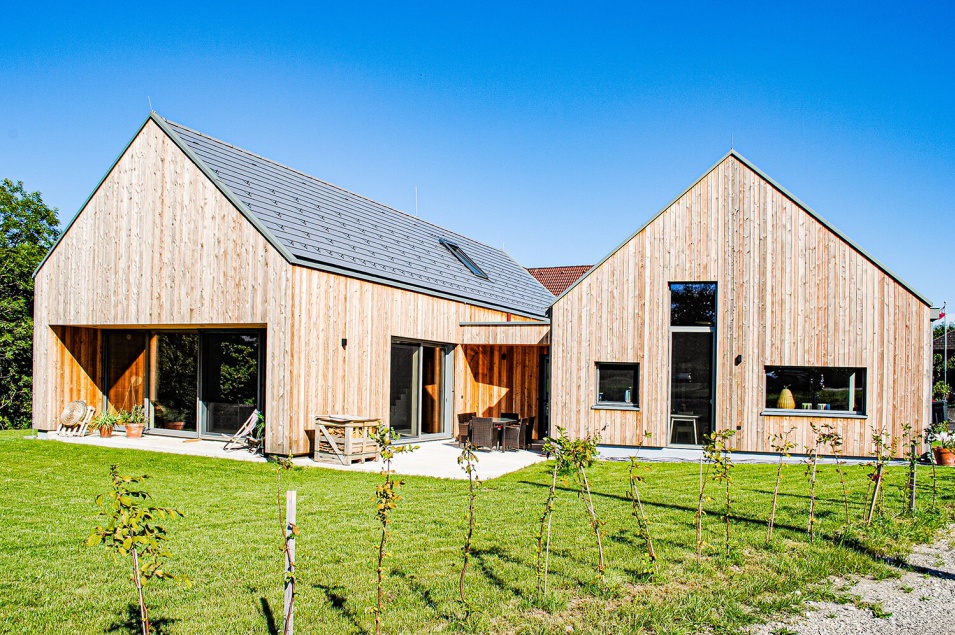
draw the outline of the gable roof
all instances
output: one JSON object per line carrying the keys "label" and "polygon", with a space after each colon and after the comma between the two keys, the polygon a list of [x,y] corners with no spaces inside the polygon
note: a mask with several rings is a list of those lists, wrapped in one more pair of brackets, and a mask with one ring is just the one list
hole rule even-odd
{"label": "gable roof", "polygon": [[529,273],[533,276],[545,287],[556,296],[561,294],[566,288],[572,284],[591,269],[593,265],[585,265],[583,266],[565,266],[532,268],[528,268]]}
{"label": "gable roof", "polygon": [[655,214],[645,223],[605,256],[584,275],[566,289],[555,299],[554,304],[584,280],[670,208],[675,203],[692,189],[722,163],[731,157],[735,158],[829,230],[927,306],[931,306],[931,302],[924,296],[864,249],[835,227],[823,217],[792,194],[735,150],[731,149],[699,177]]}
{"label": "gable roof", "polygon": [[940,351],[946,349],[946,338],[947,340],[947,349],[952,352],[952,357],[955,357],[955,329],[946,331],[948,332],[933,339],[933,349],[936,351]]}
{"label": "gable roof", "polygon": [[[153,120],[281,254],[290,263],[531,317],[543,317],[554,297],[506,252],[489,246],[176,123],[151,112],[141,128]],[[473,274],[442,240],[458,247],[486,273],[486,279]]]}

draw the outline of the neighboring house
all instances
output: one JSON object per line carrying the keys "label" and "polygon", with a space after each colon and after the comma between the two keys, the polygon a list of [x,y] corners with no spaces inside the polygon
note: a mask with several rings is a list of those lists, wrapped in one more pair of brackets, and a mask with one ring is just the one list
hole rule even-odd
{"label": "neighboring house", "polygon": [[949,358],[955,358],[955,333],[955,329],[949,331],[944,335],[938,336],[933,341],[933,354],[945,355],[946,345]]}
{"label": "neighboring house", "polygon": [[455,412],[538,414],[543,396],[540,387],[548,340],[546,312],[554,297],[506,253],[151,114],[35,272],[34,427],[50,431],[64,403],[80,397],[98,409],[145,404],[154,433],[196,437],[231,434],[255,408],[266,411],[266,449],[273,454],[303,454],[314,444],[314,415],[329,412],[381,418],[411,439],[450,436]]}
{"label": "neighboring house", "polygon": [[593,265],[584,265],[582,266],[567,266],[532,268],[528,268],[528,271],[547,289],[556,296],[561,294],[568,287],[575,282],[586,273]]}
{"label": "neighboring house", "polygon": [[551,420],[575,436],[598,435],[605,445],[699,445],[705,434],[718,429],[737,429],[735,447],[740,450],[769,451],[769,436],[793,429],[798,452],[813,442],[811,424],[830,425],[843,435],[847,455],[871,453],[874,428],[901,437],[905,423],[919,428],[929,421],[932,335],[929,301],[733,150],[663,210],[556,299],[551,311]]}

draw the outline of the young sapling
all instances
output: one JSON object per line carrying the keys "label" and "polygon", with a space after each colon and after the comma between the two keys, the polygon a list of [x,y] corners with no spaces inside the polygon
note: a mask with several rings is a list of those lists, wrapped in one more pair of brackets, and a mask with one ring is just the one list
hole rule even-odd
{"label": "young sapling", "polygon": [[467,474],[469,483],[468,500],[468,527],[464,545],[462,550],[463,560],[459,583],[459,589],[460,599],[465,608],[466,619],[470,612],[470,607],[465,595],[465,577],[470,558],[472,538],[475,526],[475,504],[476,490],[480,483],[476,468],[477,458],[474,447],[468,439],[465,443],[457,462]]}
{"label": "young sapling", "polygon": [[771,436],[770,440],[770,444],[772,448],[779,456],[776,479],[774,488],[770,515],[768,520],[767,541],[772,539],[778,502],[778,495],[783,475],[782,472],[784,458],[789,458],[791,450],[797,446],[790,440],[790,436],[797,427],[794,426],[784,433],[778,433]]}

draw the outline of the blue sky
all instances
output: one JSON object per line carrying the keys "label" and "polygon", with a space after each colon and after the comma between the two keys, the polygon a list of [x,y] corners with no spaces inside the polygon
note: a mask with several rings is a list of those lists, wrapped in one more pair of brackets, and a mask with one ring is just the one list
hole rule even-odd
{"label": "blue sky", "polygon": [[161,115],[413,214],[417,185],[421,217],[505,249],[525,266],[593,263],[600,259],[720,158],[731,145],[935,302],[955,299],[955,3],[737,3],[571,4],[337,3],[329,5],[192,4],[38,5],[22,2],[4,8],[5,30],[0,49],[0,176],[22,181],[70,220],[148,113],[147,95]]}

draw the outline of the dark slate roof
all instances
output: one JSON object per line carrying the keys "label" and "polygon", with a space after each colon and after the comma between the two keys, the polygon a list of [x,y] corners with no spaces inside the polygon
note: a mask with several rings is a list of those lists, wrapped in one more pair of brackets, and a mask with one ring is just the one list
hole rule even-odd
{"label": "dark slate roof", "polygon": [[[157,116],[152,116],[240,208],[275,246],[294,264],[340,273],[519,314],[542,318],[555,297],[505,252],[456,233]],[[487,280],[474,275],[438,240],[442,238],[456,243],[487,275]]]}
{"label": "dark slate roof", "polygon": [[564,290],[579,279],[591,269],[593,265],[584,265],[582,266],[565,266],[533,268],[528,268],[528,271],[544,286],[552,293],[556,296],[561,294]]}
{"label": "dark slate roof", "polygon": [[934,340],[933,347],[936,352],[945,350],[946,345],[946,335],[947,337],[947,349],[954,358],[955,356],[955,329],[951,330],[948,330],[946,334],[938,336]]}

